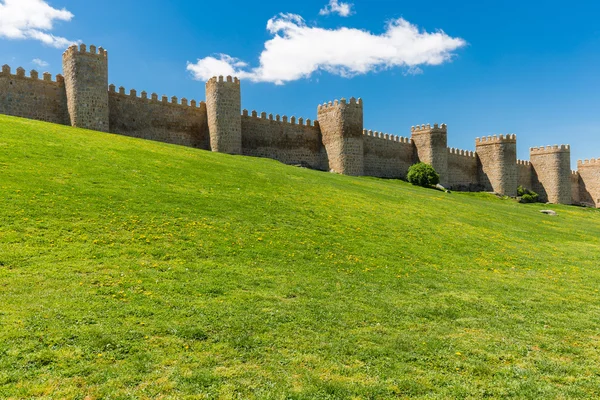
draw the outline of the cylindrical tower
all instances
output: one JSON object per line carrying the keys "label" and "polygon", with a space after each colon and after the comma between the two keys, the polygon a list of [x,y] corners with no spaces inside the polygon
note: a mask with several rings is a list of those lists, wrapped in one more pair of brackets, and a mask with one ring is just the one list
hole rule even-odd
{"label": "cylindrical tower", "polygon": [[241,113],[241,96],[240,83],[239,79],[228,76],[225,81],[223,76],[211,78],[206,84],[206,101],[211,150],[215,152],[219,152],[231,154],[242,154]]}
{"label": "cylindrical tower", "polygon": [[492,191],[504,195],[513,197],[517,195],[518,179],[516,139],[516,135],[508,135],[490,136],[476,139],[476,153],[478,161],[479,175],[479,183],[483,186],[486,191]]}
{"label": "cylindrical tower", "polygon": [[68,48],[63,55],[63,71],[67,96],[68,109],[71,125],[77,127],[100,131],[109,132],[108,80],[108,61],[107,52],[101,47],[97,50],[93,44],[87,52],[86,45],[81,44],[79,48],[75,45]]}
{"label": "cylindrical tower", "polygon": [[362,176],[364,172],[363,112],[363,104],[361,99],[350,98],[349,102],[344,99],[327,104],[318,107],[318,120],[322,135],[323,143],[327,154],[330,170],[341,174],[355,176]]}
{"label": "cylindrical tower", "polygon": [[556,204],[572,204],[572,197],[570,145],[555,145],[530,149],[530,158],[533,170],[533,190],[540,195],[540,200]]}
{"label": "cylindrical tower", "polygon": [[411,128],[412,140],[416,148],[418,161],[431,165],[440,176],[440,185],[448,185],[448,158],[447,135],[447,127],[444,123],[440,126],[427,124]]}
{"label": "cylindrical tower", "polygon": [[[588,159],[584,160],[579,160],[577,174],[578,177],[579,199],[578,203],[582,205],[599,208],[600,206],[600,159]],[[574,196],[572,197],[576,198],[578,197]]]}

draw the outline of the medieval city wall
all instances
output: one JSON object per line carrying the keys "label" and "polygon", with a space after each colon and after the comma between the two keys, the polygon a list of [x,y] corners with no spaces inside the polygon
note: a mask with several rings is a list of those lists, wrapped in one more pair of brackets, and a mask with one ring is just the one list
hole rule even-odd
{"label": "medieval city wall", "polygon": [[293,116],[289,121],[287,115],[282,118],[278,115],[274,118],[272,114],[268,115],[264,112],[259,115],[253,110],[249,116],[245,109],[241,118],[242,147],[243,155],[249,156],[271,158],[290,165],[300,165],[310,168],[322,170],[328,170],[326,154],[322,142],[320,130],[317,122],[312,123],[309,119],[305,121],[302,117],[297,120]]}
{"label": "medieval city wall", "polygon": [[385,178],[406,179],[409,167],[415,163],[415,149],[411,139],[382,133],[363,130],[364,170],[364,175]]}
{"label": "medieval city wall", "polygon": [[448,159],[447,185],[449,189],[460,191],[477,191],[481,189],[478,178],[478,166],[476,154],[474,152],[470,151],[461,150],[453,148],[448,148]]}
{"label": "medieval city wall", "polygon": [[149,98],[146,92],[141,92],[141,98],[134,89],[127,94],[122,86],[117,93],[111,84],[109,92],[109,120],[110,132],[128,136],[210,150],[206,103],[193,101],[189,103],[187,99],[181,99],[180,103],[176,97],[168,98],[163,95],[160,99],[154,92]]}
{"label": "medieval city wall", "polygon": [[54,81],[49,73],[44,73],[40,80],[38,72],[33,69],[27,77],[23,68],[18,68],[16,74],[12,74],[10,66],[4,65],[0,74],[0,114],[10,115],[65,125],[69,124],[69,118],[64,80],[61,75],[57,75]]}
{"label": "medieval city wall", "polygon": [[540,193],[541,199],[554,203],[586,205],[600,207],[600,160],[579,161],[577,172],[570,170],[570,146],[532,148],[530,161],[516,160],[516,135],[477,138],[475,152],[447,148],[447,125],[422,125],[411,128],[411,139],[363,130],[363,103],[361,99],[340,100],[317,106],[317,121],[260,114],[241,110],[241,88],[239,79],[231,77],[215,77],[206,82],[206,103],[136,92],[108,85],[108,53],[102,47],[70,46],[63,55],[63,76],[57,75],[55,81],[47,72],[41,76],[34,70],[27,77],[24,68],[17,68],[15,75],[6,64],[0,72],[0,114],[5,114],[226,153],[271,158],[287,164],[297,165],[349,175],[405,179],[410,166],[420,161],[431,164],[440,175],[442,184],[453,190],[488,191],[514,196],[519,184]]}

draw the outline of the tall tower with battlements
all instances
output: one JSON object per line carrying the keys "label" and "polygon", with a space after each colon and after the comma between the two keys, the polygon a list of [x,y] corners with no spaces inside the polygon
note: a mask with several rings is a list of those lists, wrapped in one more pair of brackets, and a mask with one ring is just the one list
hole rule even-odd
{"label": "tall tower with battlements", "polygon": [[240,82],[238,78],[233,78],[229,76],[225,79],[221,76],[211,78],[206,84],[206,100],[208,121],[210,136],[211,151],[233,154],[242,154],[241,110],[241,97]]}
{"label": "tall tower with battlements", "polygon": [[363,131],[363,103],[361,99],[351,98],[348,102],[344,99],[327,104],[318,106],[318,119],[322,135],[323,144],[325,148],[329,162],[329,169],[335,172],[346,175],[359,176],[364,175],[364,154]]}
{"label": "tall tower with battlements", "polygon": [[600,206],[600,159],[587,159],[578,161],[579,195],[579,201],[582,205],[599,208]]}
{"label": "tall tower with battlements", "polygon": [[67,103],[71,126],[106,132],[109,131],[108,79],[108,59],[107,52],[102,48],[97,49],[92,45],[87,52],[86,45],[74,45],[68,48],[63,55],[63,72],[67,97]]}
{"label": "tall tower with battlements", "polygon": [[491,191],[508,196],[517,196],[518,178],[516,140],[516,135],[508,135],[490,136],[476,139],[476,152],[479,168],[479,181],[486,191]]}
{"label": "tall tower with battlements", "polygon": [[572,204],[572,197],[570,145],[552,146],[533,148],[530,149],[530,158],[533,171],[532,176],[532,190],[540,195],[540,200],[556,204]]}
{"label": "tall tower with battlements", "polygon": [[431,165],[440,176],[440,182],[443,186],[448,184],[448,158],[447,135],[447,127],[444,123],[440,126],[427,124],[411,128],[412,140],[416,148],[417,158],[421,162]]}

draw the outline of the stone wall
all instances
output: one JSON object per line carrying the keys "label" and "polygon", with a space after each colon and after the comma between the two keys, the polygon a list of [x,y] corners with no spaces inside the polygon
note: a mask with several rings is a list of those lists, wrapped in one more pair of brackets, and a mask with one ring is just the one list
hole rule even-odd
{"label": "stone wall", "polygon": [[153,93],[149,99],[146,92],[142,92],[139,98],[135,90],[131,90],[129,94],[125,94],[125,89],[121,87],[116,93],[112,84],[109,91],[110,132],[129,136],[210,150],[206,103],[202,102],[198,105],[195,100],[188,104],[187,99],[182,99],[180,104],[175,96],[169,100],[165,95],[160,99]]}
{"label": "stone wall", "polygon": [[44,73],[41,80],[37,71],[31,71],[29,77],[25,76],[25,70],[21,68],[17,69],[16,75],[11,74],[11,67],[4,65],[0,74],[0,114],[4,114],[60,124],[69,124],[69,117],[67,107],[67,100],[63,76],[58,75],[54,82],[50,73]]}
{"label": "stone wall", "polygon": [[289,120],[284,116],[282,120],[278,114],[275,119],[271,113],[268,118],[264,112],[259,116],[255,110],[248,116],[248,111],[244,110],[241,122],[243,155],[249,156],[271,158],[290,165],[300,165],[310,168],[322,170],[328,170],[326,154],[323,146],[319,127],[317,123],[312,124],[310,120],[304,121],[301,117],[297,122],[295,116]]}
{"label": "stone wall", "polygon": [[364,175],[385,178],[393,178],[406,179],[408,168],[415,163],[415,150],[414,145],[410,139],[371,131],[363,130],[364,148]]}
{"label": "stone wall", "polygon": [[576,205],[580,205],[581,203],[581,193],[580,176],[578,172],[576,171],[571,171],[571,186],[572,204]]}
{"label": "stone wall", "polygon": [[446,184],[448,189],[459,191],[476,191],[481,189],[478,180],[478,165],[476,155],[474,152],[461,150],[453,148],[448,148],[448,163],[447,182]]}
{"label": "stone wall", "polygon": [[206,95],[208,122],[210,134],[210,147],[212,151],[233,154],[242,154],[241,113],[241,96],[240,81],[229,76],[225,79],[221,76],[210,79],[206,84]]}
{"label": "stone wall", "polygon": [[600,159],[592,159],[590,160],[578,161],[578,171],[580,178],[580,204],[593,207],[600,207]]}
{"label": "stone wall", "polygon": [[411,128],[412,140],[416,147],[417,157],[418,161],[431,165],[440,176],[440,183],[446,187],[448,184],[448,158],[447,135],[447,127],[444,123],[439,127],[436,123],[432,128],[430,124],[413,127]]}
{"label": "stone wall", "polygon": [[342,174],[356,176],[364,175],[364,144],[362,135],[363,133],[363,105],[361,99],[351,98],[349,102],[344,99],[327,104],[318,107],[318,119],[321,130],[323,143],[326,151],[330,169],[335,172]]}
{"label": "stone wall", "polygon": [[476,139],[476,150],[479,167],[479,182],[485,191],[491,191],[509,196],[516,196],[518,179],[516,149],[516,135],[496,135]]}
{"label": "stone wall", "polygon": [[99,131],[108,132],[109,128],[108,82],[108,54],[101,46],[98,50],[92,45],[87,52],[86,45],[82,44],[78,47],[74,45],[68,48],[63,55],[63,71],[65,78],[65,85],[71,126]]}
{"label": "stone wall", "polygon": [[522,160],[517,160],[517,185],[532,190],[533,185],[532,180],[533,170],[530,162]]}
{"label": "stone wall", "polygon": [[532,190],[539,194],[540,200],[557,204],[571,204],[572,198],[570,156],[570,146],[566,145],[556,146],[551,146],[535,148],[531,148],[530,153],[531,164],[533,169],[532,182]]}

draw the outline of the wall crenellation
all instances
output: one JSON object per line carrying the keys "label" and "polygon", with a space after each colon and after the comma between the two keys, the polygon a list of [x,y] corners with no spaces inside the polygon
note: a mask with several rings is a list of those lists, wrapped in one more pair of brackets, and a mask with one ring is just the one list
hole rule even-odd
{"label": "wall crenellation", "polygon": [[242,117],[246,117],[265,120],[270,122],[277,123],[313,127],[318,127],[318,121],[309,119],[305,119],[302,117],[296,119],[296,116],[289,117],[284,115],[283,117],[279,115],[268,114],[264,111],[259,114],[255,109],[250,112],[245,108],[242,112]]}
{"label": "wall crenellation", "polygon": [[412,139],[396,135],[386,133],[370,130],[363,129],[363,136],[368,137],[372,137],[374,138],[388,140],[392,142],[397,142],[407,144],[412,144]]}
{"label": "wall crenellation", "polygon": [[106,50],[102,47],[98,47],[98,48],[94,45],[90,45],[89,50],[85,44],[78,45],[80,46],[75,45],[71,45],[64,53],[64,55],[72,55],[76,54],[85,55],[96,56],[104,58],[108,58],[108,54]]}
{"label": "wall crenellation", "polygon": [[454,148],[448,148],[448,150],[449,154],[459,156],[467,157],[472,158],[476,158],[476,152],[472,151],[463,150]]}
{"label": "wall crenellation", "polygon": [[600,165],[600,158],[598,159],[597,159],[591,158],[593,159],[578,160],[577,163],[578,167],[581,166],[595,166]]}
{"label": "wall crenellation", "polygon": [[477,145],[481,145],[501,143],[516,143],[517,138],[515,134],[510,134],[506,135],[500,134],[501,135],[496,135],[478,138],[476,138],[476,143]]}
{"label": "wall crenellation", "polygon": [[414,133],[429,133],[430,131],[435,130],[442,132],[447,132],[447,126],[448,125],[444,124],[439,125],[435,123],[432,128],[431,124],[425,124],[413,126],[411,128],[411,132]]}
{"label": "wall crenellation", "polygon": [[447,124],[424,124],[411,127],[411,138],[363,129],[363,99],[353,97],[332,101],[317,106],[317,119],[282,116],[241,109],[241,86],[238,77],[226,76],[213,77],[205,83],[206,102],[134,90],[108,83],[108,54],[104,48],[82,44],[70,46],[63,54],[63,75],[53,75],[19,67],[14,73],[9,65],[3,65],[0,72],[0,113],[164,142],[220,152],[276,159],[284,163],[349,175],[405,179],[410,166],[421,161],[432,165],[440,175],[442,185],[454,190],[490,191],[514,197],[518,185],[523,185],[539,193],[542,199],[555,203],[578,204],[600,207],[600,159],[578,160],[576,172],[570,169],[570,145],[558,145],[530,148],[530,161],[516,159],[517,138],[514,134],[479,137],[475,141],[476,152],[447,147]]}
{"label": "wall crenellation", "polygon": [[363,106],[363,100],[360,98],[357,99],[353,97],[348,101],[345,98],[341,98],[341,100],[336,100],[328,102],[318,106],[318,111],[325,111],[329,109],[330,108],[336,107],[339,105],[344,104],[357,105],[361,107]]}
{"label": "wall crenellation", "polygon": [[57,74],[53,80],[53,75],[47,72],[42,73],[42,79],[40,79],[38,70],[31,70],[28,77],[26,74],[26,70],[21,67],[17,67],[16,74],[12,74],[12,68],[8,65],[3,65],[0,72],[0,76],[5,76],[11,79],[17,79],[39,81],[57,83],[64,83],[64,78],[61,74]]}
{"label": "wall crenellation", "polygon": [[533,154],[549,154],[561,152],[570,152],[570,145],[555,145],[549,146],[551,145],[547,146],[535,147],[530,148],[530,153]]}
{"label": "wall crenellation", "polygon": [[236,77],[229,76],[223,77],[225,76],[219,76],[217,77],[213,77],[207,81],[207,85],[209,83],[234,83],[238,85],[240,84],[240,80]]}
{"label": "wall crenellation", "polygon": [[169,100],[167,95],[162,96],[160,100],[158,94],[152,93],[150,99],[146,91],[141,91],[139,97],[136,89],[130,89],[128,94],[126,92],[126,88],[122,86],[117,90],[116,85],[110,84],[108,91],[110,96],[117,96],[125,98],[131,98],[137,100],[141,100],[149,102],[157,102],[163,104],[174,106],[178,106],[194,108],[200,108],[206,105],[204,101],[197,102],[196,100],[189,101],[185,97],[178,101],[178,97],[174,96]]}

